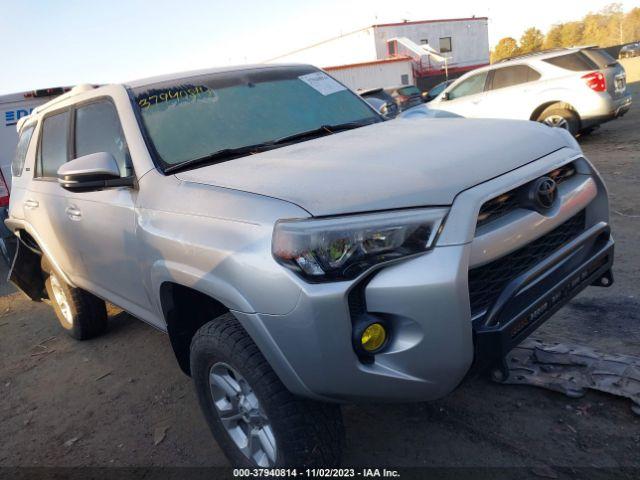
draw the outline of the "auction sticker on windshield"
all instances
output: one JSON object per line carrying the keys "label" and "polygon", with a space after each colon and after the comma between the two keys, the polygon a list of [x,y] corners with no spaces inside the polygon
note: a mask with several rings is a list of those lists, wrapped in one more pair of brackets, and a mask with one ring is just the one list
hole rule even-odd
{"label": "auction sticker on windshield", "polygon": [[316,72],[300,76],[299,79],[306,83],[324,96],[325,96],[345,90],[346,88],[329,76],[322,72]]}

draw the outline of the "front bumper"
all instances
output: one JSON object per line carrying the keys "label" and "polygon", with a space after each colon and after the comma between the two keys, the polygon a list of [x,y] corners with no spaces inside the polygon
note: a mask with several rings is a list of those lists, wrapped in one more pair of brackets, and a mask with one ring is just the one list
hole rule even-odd
{"label": "front bumper", "polygon": [[600,222],[584,232],[578,237],[565,245],[533,268],[519,276],[508,284],[497,301],[486,315],[473,322],[476,342],[476,362],[481,366],[499,364],[509,352],[540,326],[572,298],[589,285],[610,286],[613,282],[611,271],[613,261],[614,245],[609,228],[604,222]]}
{"label": "front bumper", "polygon": [[[292,275],[300,290],[298,301],[293,310],[283,315],[234,312],[286,386],[294,393],[320,400],[337,401],[423,401],[441,398],[455,389],[468,373],[474,362],[498,362],[512,348],[592,280],[604,277],[611,267],[613,243],[608,232],[608,206],[606,190],[597,172],[574,150],[565,149],[461,193],[452,206],[436,248],[420,256],[384,267],[352,282],[309,284]],[[509,287],[496,312],[487,314],[485,324],[472,322],[469,288],[469,269],[486,265],[552,231],[580,212],[584,219],[582,230],[546,261],[536,263]],[[575,161],[579,174],[559,186],[559,206],[544,215],[529,211],[517,211],[493,227],[476,231],[475,221],[480,207],[485,201],[539,177],[570,161]],[[353,324],[362,315],[382,318],[390,328],[390,341],[371,363],[363,362],[356,354],[352,345]],[[540,308],[549,296],[560,293],[549,307]],[[580,284],[573,285],[577,274]],[[585,267],[589,273],[582,278]]]}

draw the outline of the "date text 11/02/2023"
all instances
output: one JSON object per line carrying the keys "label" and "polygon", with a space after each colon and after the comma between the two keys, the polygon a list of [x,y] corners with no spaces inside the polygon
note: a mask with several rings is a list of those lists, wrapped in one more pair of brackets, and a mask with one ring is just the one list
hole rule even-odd
{"label": "date text 11/02/2023", "polygon": [[282,478],[287,477],[294,478],[298,477],[319,478],[400,478],[400,473],[396,470],[381,468],[363,468],[359,469],[347,468],[310,468],[306,469],[284,468],[255,468],[251,469],[245,468],[243,469],[233,469],[233,476],[236,478],[259,477],[270,477]]}

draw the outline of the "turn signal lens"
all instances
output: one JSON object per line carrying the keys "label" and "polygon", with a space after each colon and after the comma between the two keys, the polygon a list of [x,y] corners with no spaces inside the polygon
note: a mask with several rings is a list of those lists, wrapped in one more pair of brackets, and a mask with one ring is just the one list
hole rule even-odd
{"label": "turn signal lens", "polygon": [[361,337],[361,342],[363,349],[369,352],[373,352],[380,349],[385,343],[387,336],[386,332],[384,328],[381,324],[377,323],[373,323],[366,328],[363,333]]}

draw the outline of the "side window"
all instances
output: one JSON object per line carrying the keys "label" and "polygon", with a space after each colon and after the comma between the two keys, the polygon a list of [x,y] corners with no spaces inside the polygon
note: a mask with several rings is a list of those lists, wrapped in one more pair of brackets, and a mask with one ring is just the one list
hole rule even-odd
{"label": "side window", "polygon": [[37,171],[36,174],[40,177],[56,177],[58,168],[66,162],[68,158],[68,152],[67,147],[68,141],[69,111],[65,111],[44,118],[42,127],[41,142],[38,159]]}
{"label": "side window", "polygon": [[487,72],[482,72],[472,76],[463,81],[449,92],[449,99],[451,100],[483,92],[485,85],[487,76]]}
{"label": "side window", "polygon": [[101,152],[107,152],[112,154],[118,164],[121,176],[125,177],[133,175],[127,147],[121,127],[118,115],[114,105],[109,101],[100,101],[82,106],[76,107],[75,120],[75,157]]}
{"label": "side window", "polygon": [[494,70],[493,79],[491,83],[491,89],[494,90],[517,85],[536,80],[540,78],[540,74],[531,68],[525,65],[516,65],[513,66],[501,68]]}
{"label": "side window", "polygon": [[15,155],[12,162],[11,168],[13,177],[18,177],[22,174],[27,152],[34,130],[35,126],[31,125],[24,128],[20,133]]}

